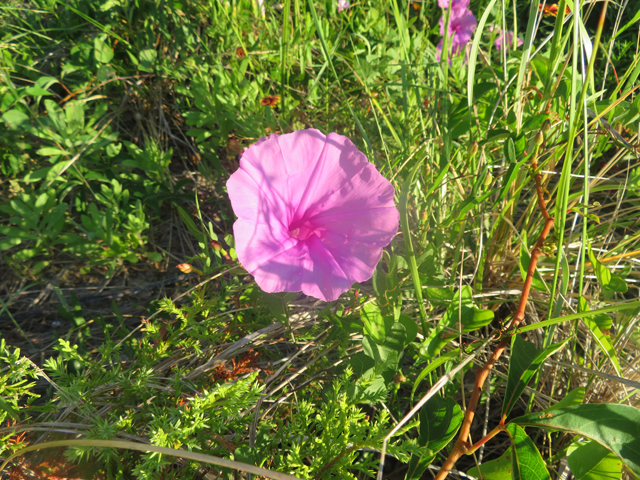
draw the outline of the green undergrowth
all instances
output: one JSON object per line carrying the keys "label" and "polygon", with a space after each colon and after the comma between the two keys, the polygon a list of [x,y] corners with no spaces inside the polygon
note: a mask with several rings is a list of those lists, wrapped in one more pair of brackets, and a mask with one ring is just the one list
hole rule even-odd
{"label": "green undergrowth", "polygon": [[[1,474],[20,479],[27,470],[81,478],[239,478],[242,463],[303,478],[366,478],[374,476],[386,444],[384,478],[426,479],[448,456],[470,399],[474,378],[502,336],[511,342],[483,389],[470,438],[489,440],[460,459],[455,469],[486,480],[555,478],[567,463],[578,480],[640,476],[638,396],[639,235],[640,169],[637,153],[640,113],[637,5],[587,4],[573,18],[574,2],[559,2],[557,16],[538,13],[538,4],[472,0],[470,7],[479,23],[465,54],[438,60],[441,9],[436,2],[361,1],[338,13],[338,1],[286,0],[282,3],[230,0],[13,0],[0,5],[0,255],[0,333],[7,336],[0,346],[0,460],[39,444],[85,439],[88,445],[44,449],[13,458]],[[265,294],[236,262],[232,229],[234,219],[224,187],[243,150],[264,135],[311,128],[347,135],[395,186],[402,230],[385,250],[372,280],[355,286],[336,302],[324,303],[296,294]],[[182,277],[174,293],[91,309],[79,297],[86,282],[174,277],[177,264],[192,277]],[[511,328],[533,250],[545,223],[538,192],[555,223],[541,249],[523,325]],[[58,313],[42,319],[40,336],[21,318],[47,286],[54,287]],[[496,49],[497,26],[514,31],[525,45]],[[428,392],[427,404],[389,434]],[[602,6],[608,5],[602,31],[597,30]],[[241,463],[221,467],[213,456]],[[185,450],[209,457],[184,458]],[[91,446],[90,441],[109,441],[108,447]],[[428,390],[444,378],[436,393]]]}

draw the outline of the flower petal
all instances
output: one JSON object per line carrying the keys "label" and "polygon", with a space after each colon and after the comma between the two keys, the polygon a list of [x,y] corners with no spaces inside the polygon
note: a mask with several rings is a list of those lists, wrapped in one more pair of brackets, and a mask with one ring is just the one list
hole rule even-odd
{"label": "flower petal", "polygon": [[258,142],[244,152],[240,162],[240,167],[259,185],[265,196],[270,199],[272,205],[281,205],[277,215],[285,215],[280,219],[285,225],[290,222],[310,181],[310,178],[326,144],[324,135],[317,130],[310,129],[295,132],[284,135],[272,135],[265,139]]}
{"label": "flower petal", "polygon": [[372,276],[376,266],[380,259],[383,247],[389,244],[398,229],[399,214],[396,208],[392,206],[364,211],[340,213],[316,217],[312,222],[316,229],[317,234],[323,244],[336,260],[351,283],[367,281]]}
{"label": "flower petal", "polygon": [[309,260],[308,246],[304,242],[300,242],[295,245],[285,250],[263,262],[257,269],[252,272],[257,283],[263,291],[270,293],[281,292],[295,292],[304,291],[303,282],[305,273],[308,268]]}
{"label": "flower petal", "polygon": [[252,222],[270,225],[275,228],[280,227],[286,230],[287,209],[285,203],[281,201],[280,197],[277,197],[272,194],[270,185],[264,180],[261,185],[243,169],[241,168],[231,176],[227,182],[227,189],[234,211],[238,217]]}
{"label": "flower petal", "polygon": [[234,224],[235,247],[238,258],[243,267],[249,272],[253,274],[257,269],[281,253],[291,248],[297,244],[298,240],[290,237],[287,230],[282,227],[275,226],[264,223],[258,223],[240,218]]}
{"label": "flower petal", "polygon": [[326,248],[317,236],[312,235],[306,243],[308,250],[309,265],[304,270],[302,278],[302,292],[306,294],[325,301],[331,301],[335,300],[343,293],[349,290],[352,282],[349,281],[343,270],[336,260]]}
{"label": "flower petal", "polygon": [[[305,216],[312,224],[315,218],[347,213],[359,213],[374,209],[389,207],[394,207],[394,189],[390,182],[379,173],[371,163],[367,162],[358,173],[351,178],[339,188],[328,190],[326,194],[318,199],[307,211]],[[395,229],[390,233],[392,237],[397,229],[397,221]]]}
{"label": "flower petal", "polygon": [[294,217],[296,221],[308,216],[309,210],[315,208],[319,201],[337,191],[359,173],[368,165],[375,169],[364,156],[348,138],[334,133],[326,135],[325,146],[311,175]]}

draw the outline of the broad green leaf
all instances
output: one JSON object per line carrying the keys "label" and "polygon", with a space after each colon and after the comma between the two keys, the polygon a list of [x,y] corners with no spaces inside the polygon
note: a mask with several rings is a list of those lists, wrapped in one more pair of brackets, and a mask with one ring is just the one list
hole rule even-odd
{"label": "broad green leaf", "polygon": [[6,112],[2,115],[2,119],[7,125],[10,130],[15,130],[21,125],[29,120],[29,116],[19,110],[14,109]]}
{"label": "broad green leaf", "polygon": [[558,430],[566,431],[589,438],[596,441],[616,454],[636,475],[640,475],[640,410],[631,406],[610,404],[585,404],[576,406],[558,409],[548,413],[536,413],[520,417],[510,422],[525,426],[536,426]]}
{"label": "broad green leaf", "polygon": [[[592,337],[596,340],[600,348],[609,359],[613,365],[618,375],[622,377],[621,369],[617,357],[616,351],[612,344],[609,336],[603,333],[594,319],[587,316],[582,319],[592,333]],[[585,299],[580,297],[578,311],[581,312],[588,312],[589,308]]]}
{"label": "broad green leaf", "polygon": [[8,237],[10,238],[6,238],[0,239],[0,250],[6,250],[11,248],[22,243],[22,239],[18,238],[14,238]]}
{"label": "broad green leaf", "polygon": [[532,377],[547,357],[558,351],[563,346],[566,341],[551,345],[546,349],[542,351],[538,350],[533,343],[523,340],[519,334],[512,337],[511,352],[511,359],[509,366],[508,377],[502,412],[503,416],[509,414]]}
{"label": "broad green leaf", "polygon": [[389,370],[395,371],[397,368],[399,360],[399,353],[398,351],[383,345],[379,345],[369,337],[365,335],[362,341],[363,350],[365,354],[374,359],[375,363],[375,372],[383,372]]}
{"label": "broad green leaf", "polygon": [[67,127],[72,130],[80,130],[84,127],[85,123],[85,118],[84,103],[80,101],[71,101],[65,105],[65,112]]}
{"label": "broad green leaf", "polygon": [[571,391],[563,398],[555,404],[549,407],[541,412],[548,412],[559,409],[571,406],[579,405],[583,402],[586,390],[585,387],[578,387]]}
{"label": "broad green leaf", "polygon": [[398,320],[405,328],[406,336],[405,343],[405,347],[412,342],[416,338],[418,331],[418,326],[416,322],[410,317],[406,315],[400,315]]}
{"label": "broad green leaf", "polygon": [[364,332],[379,344],[384,344],[388,333],[389,333],[394,322],[393,318],[383,316],[378,305],[374,302],[370,302],[363,307],[360,313],[361,318],[364,324]]}
{"label": "broad green leaf", "polygon": [[64,155],[68,153],[64,150],[58,148],[52,147],[43,147],[36,151],[37,154],[43,156],[49,156]]}
{"label": "broad green leaf", "polygon": [[437,453],[451,441],[457,432],[462,422],[464,415],[457,403],[451,398],[442,398],[436,395],[429,400],[422,408],[419,415],[420,421],[420,433],[417,444],[425,448],[425,453],[420,457],[412,455],[405,479],[418,479],[422,473],[435,457]]}
{"label": "broad green leaf", "polygon": [[447,445],[452,439],[458,430],[463,420],[463,412],[456,402],[451,398],[442,398],[435,394],[423,407],[420,412],[420,434],[418,440],[419,444],[429,449],[435,454]]}
{"label": "broad green leaf", "polygon": [[289,294],[278,293],[274,294],[262,292],[262,300],[276,320],[277,321],[284,324],[288,324],[288,303],[292,300],[290,292]]}
{"label": "broad green leaf", "polygon": [[160,253],[154,252],[147,252],[147,256],[151,261],[155,262],[159,262],[162,260],[162,256]]}
{"label": "broad green leaf", "polygon": [[592,319],[603,333],[607,334],[610,330],[613,324],[612,318],[608,315],[604,314],[599,314],[601,315],[596,315],[592,317]]}
{"label": "broad green leaf", "polygon": [[350,362],[353,369],[355,375],[359,378],[366,372],[371,369],[375,367],[375,361],[369,356],[362,352],[358,352],[351,357]]}
{"label": "broad green leaf", "polygon": [[483,462],[479,468],[477,466],[467,471],[467,474],[474,477],[485,480],[512,480],[512,468],[513,447],[509,447],[504,454],[500,457],[491,461]]}
{"label": "broad green leaf", "polygon": [[569,466],[576,480],[617,480],[621,478],[622,474],[622,466],[620,460],[610,451],[595,441],[592,441],[585,444],[573,444],[567,451],[568,456],[567,458]]}
{"label": "broad green leaf", "polygon": [[140,60],[139,69],[143,71],[149,72],[153,72],[153,65],[155,62],[157,57],[157,53],[155,49],[151,48],[147,49],[141,51],[139,55]]}
{"label": "broad green leaf", "polygon": [[383,345],[388,348],[389,348],[398,352],[402,352],[405,346],[407,337],[406,330],[403,324],[399,322],[394,322],[389,332],[387,333],[385,341]]}
{"label": "broad green leaf", "polygon": [[114,55],[113,49],[105,42],[107,35],[101,35],[94,38],[94,53],[96,61],[103,63],[109,63],[112,59]]}
{"label": "broad green leaf", "polygon": [[552,480],[549,474],[544,461],[535,445],[520,426],[511,423],[507,426],[506,430],[510,437],[513,445],[512,468],[513,480]]}
{"label": "broad green leaf", "polygon": [[605,289],[614,292],[625,293],[628,291],[628,287],[625,281],[617,275],[611,273],[608,268],[597,259],[589,246],[588,251],[589,258],[593,266],[599,282]]}

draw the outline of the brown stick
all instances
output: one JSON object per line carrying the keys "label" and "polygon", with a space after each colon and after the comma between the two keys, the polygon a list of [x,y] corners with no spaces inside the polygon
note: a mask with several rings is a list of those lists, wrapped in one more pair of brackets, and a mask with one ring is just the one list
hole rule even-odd
{"label": "brown stick", "polygon": [[[489,373],[507,346],[510,342],[510,335],[505,335],[481,370],[476,372],[476,380],[460,431],[459,435],[450,454],[436,476],[434,480],[444,480],[462,454],[471,453],[473,447],[469,444],[468,439],[475,413],[481,394],[483,385]],[[554,220],[548,213],[542,191],[540,173],[534,173],[539,206],[545,219],[545,224],[532,252],[527,274],[520,299],[519,307],[513,319],[512,327],[514,331],[524,319],[526,306],[537,263],[543,244],[553,225]],[[532,163],[533,168],[537,169],[537,148]],[[478,445],[483,444],[485,439],[481,439]],[[504,417],[499,424],[504,425]]]}

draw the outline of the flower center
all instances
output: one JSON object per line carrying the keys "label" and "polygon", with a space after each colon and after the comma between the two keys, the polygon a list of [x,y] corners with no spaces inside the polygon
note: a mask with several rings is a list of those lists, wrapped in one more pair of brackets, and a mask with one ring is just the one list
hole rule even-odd
{"label": "flower center", "polygon": [[308,239],[308,238],[315,233],[315,229],[312,225],[307,222],[303,221],[297,221],[291,223],[289,227],[289,233],[291,238],[295,238],[300,241],[304,241]]}

